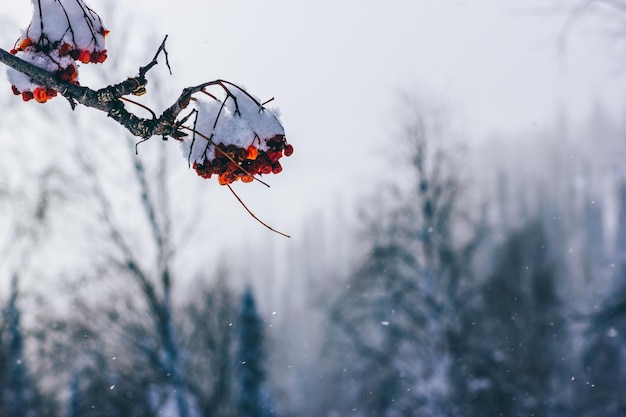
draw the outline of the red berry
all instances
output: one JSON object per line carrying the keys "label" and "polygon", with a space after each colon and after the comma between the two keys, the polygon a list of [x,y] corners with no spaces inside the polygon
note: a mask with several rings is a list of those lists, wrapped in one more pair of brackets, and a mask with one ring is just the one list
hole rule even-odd
{"label": "red berry", "polygon": [[68,74],[70,78],[70,81],[74,81],[78,76],[77,68],[73,65],[69,65],[65,70]]}
{"label": "red berry", "polygon": [[69,73],[65,70],[59,70],[57,74],[62,81],[70,81],[71,77]]}
{"label": "red berry", "polygon": [[247,148],[246,159],[250,160],[254,160],[257,158],[258,154],[258,149],[252,145],[251,145]]}
{"label": "red berry", "polygon": [[18,48],[19,50],[23,50],[27,48],[33,44],[33,41],[28,37],[26,37],[26,38],[22,40]]}
{"label": "red berry", "polygon": [[40,103],[44,103],[47,101],[48,97],[45,89],[40,87],[37,87],[33,92],[33,96],[36,101]]}
{"label": "red berry", "polygon": [[70,65],[66,68],[62,69],[56,72],[61,80],[69,82],[74,82],[78,76],[78,73],[74,65]]}
{"label": "red berry", "polygon": [[90,62],[93,63],[101,63],[105,61],[107,57],[107,51],[105,50],[103,51],[95,51],[91,52],[90,57]]}
{"label": "red berry", "polygon": [[29,91],[25,91],[21,93],[23,101],[29,101],[33,99],[33,93]]}
{"label": "red berry", "polygon": [[231,183],[232,181],[231,177],[229,173],[223,173],[218,176],[218,183],[221,185],[226,185]]}
{"label": "red berry", "polygon": [[288,157],[292,155],[294,150],[293,146],[289,144],[285,146],[284,151],[284,155]]}
{"label": "red berry", "polygon": [[86,64],[90,62],[91,58],[91,53],[87,50],[80,50],[77,60],[81,62],[81,63]]}
{"label": "red berry", "polygon": [[282,156],[282,151],[276,151],[271,149],[267,151],[267,156],[269,157],[270,161],[275,162]]}
{"label": "red berry", "polygon": [[273,174],[277,174],[281,172],[283,169],[280,163],[281,162],[276,161],[273,165],[272,168],[272,172]]}
{"label": "red berry", "polygon": [[21,93],[14,84],[13,86],[12,84],[11,88],[14,95],[20,95]]}
{"label": "red berry", "polygon": [[18,51],[18,49],[14,48],[13,48],[9,51],[12,55],[16,55]]}
{"label": "red berry", "polygon": [[58,52],[59,56],[64,56],[69,54],[72,49],[72,45],[71,45],[67,43],[64,43],[59,47]]}
{"label": "red berry", "polygon": [[104,50],[100,52],[98,58],[97,63],[103,63],[107,58],[107,50]]}

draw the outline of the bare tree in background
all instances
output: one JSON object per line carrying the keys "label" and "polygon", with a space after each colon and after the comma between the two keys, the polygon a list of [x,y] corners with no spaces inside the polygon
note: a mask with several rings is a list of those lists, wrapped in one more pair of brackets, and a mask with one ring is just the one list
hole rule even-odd
{"label": "bare tree in background", "polygon": [[[51,205],[62,199],[62,191],[57,188],[60,173],[51,168],[45,170],[35,178],[35,190],[28,193],[8,191],[0,194],[0,205],[4,206],[6,216],[11,217],[13,221],[8,231],[6,241],[1,242],[1,262],[6,269],[10,284],[6,305],[1,309],[0,320],[0,413],[17,417],[28,417],[36,415],[53,415],[55,410],[42,399],[37,382],[32,376],[30,368],[32,364],[26,353],[26,341],[28,334],[23,325],[22,300],[20,289],[22,278],[28,275],[30,266],[36,262],[37,254],[50,220]],[[48,410],[43,412],[47,405]]]}
{"label": "bare tree in background", "polygon": [[[166,143],[156,143],[137,157],[136,141],[129,135],[111,144],[111,138],[120,136],[112,129],[93,129],[66,117],[51,116],[57,126],[68,124],[66,139],[77,155],[72,161],[63,160],[63,170],[75,170],[80,175],[68,175],[63,184],[79,214],[72,222],[85,222],[90,228],[88,239],[91,269],[61,285],[71,303],[71,312],[57,316],[49,312],[38,315],[42,328],[37,328],[38,373],[45,382],[56,377],[56,385],[48,384],[50,394],[62,399],[68,389],[72,398],[60,407],[84,416],[95,403],[102,406],[98,415],[153,415],[165,407],[175,408],[177,416],[226,416],[232,413],[231,379],[233,360],[231,332],[236,321],[236,302],[223,273],[214,287],[204,283],[210,277],[204,276],[194,284],[195,292],[176,305],[174,287],[181,274],[174,273],[174,263],[179,250],[197,238],[191,231],[198,228],[197,212],[175,217],[171,207],[170,188],[172,184],[170,153]],[[126,193],[124,199],[132,208],[133,227],[124,222],[127,212],[120,216],[119,199],[121,192]],[[114,72],[129,51],[120,51],[108,60]],[[111,172],[128,173],[121,182],[116,182]],[[106,296],[88,302],[90,290]],[[164,86],[156,75],[151,83],[157,90]],[[103,151],[96,146],[100,139],[107,144]],[[191,224],[176,222],[181,218],[193,219]],[[112,160],[102,160],[105,153]],[[87,144],[82,141],[86,138],[93,139]],[[155,158],[142,158],[146,154]]]}
{"label": "bare tree in background", "polygon": [[194,397],[202,416],[226,417],[233,415],[234,409],[233,377],[234,355],[234,336],[237,320],[237,308],[236,297],[228,283],[229,273],[223,269],[218,272],[214,285],[206,285],[207,277],[201,277],[191,286],[193,290],[178,317],[179,338],[186,353],[186,363],[187,387]]}
{"label": "bare tree in background", "polygon": [[626,51],[626,44],[622,40],[626,31],[626,2],[623,0],[579,0],[556,2],[557,6],[564,5],[558,8],[558,12],[565,15],[565,20],[558,41],[561,53],[569,42],[573,32],[577,30],[585,20],[589,20],[598,19],[601,23],[598,32],[604,37],[608,37],[612,45],[616,46],[615,49],[619,50],[618,56],[623,55]]}
{"label": "bare tree in background", "polygon": [[[133,280],[148,307],[150,320],[153,327],[154,345],[144,343],[142,347],[154,367],[169,377],[172,390],[180,417],[188,417],[189,409],[181,351],[174,328],[172,292],[172,264],[173,250],[170,240],[170,225],[171,215],[167,204],[163,201],[159,204],[153,190],[149,189],[145,168],[141,160],[137,159],[133,167],[136,181],[139,185],[141,203],[152,234],[152,239],[157,249],[156,257],[149,269],[144,268],[145,260],[139,259],[125,237],[123,232],[107,214],[110,204],[99,186],[94,183],[94,192],[99,202],[103,221],[109,230],[111,242],[120,256],[112,259],[114,268],[111,272],[124,274]],[[162,196],[165,192],[163,182],[159,182],[157,193]],[[164,175],[165,165],[160,168],[159,175]],[[134,144],[129,149],[134,149]]]}

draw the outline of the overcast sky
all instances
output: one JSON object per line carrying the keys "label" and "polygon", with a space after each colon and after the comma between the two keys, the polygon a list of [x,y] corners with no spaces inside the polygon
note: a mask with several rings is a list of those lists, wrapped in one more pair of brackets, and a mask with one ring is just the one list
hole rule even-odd
{"label": "overcast sky", "polygon": [[171,35],[170,52],[176,80],[182,85],[220,77],[240,82],[263,98],[276,97],[275,103],[281,109],[289,140],[294,144],[297,153],[285,163],[285,172],[273,183],[299,187],[298,201],[305,206],[315,206],[322,195],[345,192],[369,184],[384,173],[367,168],[378,166],[376,153],[387,144],[390,132],[398,121],[392,114],[398,93],[402,91],[432,97],[447,104],[470,138],[478,140],[492,133],[516,133],[532,127],[553,122],[560,103],[565,103],[573,118],[582,117],[594,101],[603,101],[617,112],[620,108],[626,79],[615,70],[624,57],[618,56],[600,26],[581,21],[573,30],[564,49],[559,53],[559,37],[566,21],[564,14],[534,7],[549,2],[420,0],[393,0],[385,2],[366,0],[319,0],[209,1],[177,0],[175,8],[170,1],[136,1],[132,7],[149,11],[137,17],[154,23],[153,29]]}
{"label": "overcast sky", "polygon": [[[532,6],[549,2],[492,0],[472,1],[434,0],[315,0],[211,1],[183,0],[169,1],[139,0],[123,3],[132,18],[124,23],[149,28],[158,36],[168,34],[174,89],[218,78],[239,82],[262,99],[276,98],[274,104],[280,108],[289,141],[295,146],[295,155],[285,160],[283,173],[271,179],[272,189],[251,185],[236,188],[258,215],[287,232],[295,233],[313,210],[327,210],[372,189],[390,167],[383,150],[392,144],[390,133],[400,121],[393,114],[399,92],[404,92],[446,103],[467,137],[477,142],[494,133],[512,134],[552,123],[561,104],[574,119],[583,117],[593,104],[600,101],[617,114],[621,111],[626,77],[618,70],[625,57],[615,50],[618,40],[609,39],[600,20],[583,20],[572,31],[563,50],[558,47],[566,19],[563,14]],[[254,224],[226,191],[211,183],[209,192],[224,198],[224,216],[232,215],[224,224],[244,224],[254,236],[264,237],[267,231]],[[18,0],[11,11],[1,11],[26,24],[30,18],[30,1]],[[138,46],[137,61],[128,65],[135,69],[153,55],[157,44]],[[111,28],[110,43],[122,31],[101,12],[104,23]],[[90,4],[99,11],[106,0],[91,0]]]}

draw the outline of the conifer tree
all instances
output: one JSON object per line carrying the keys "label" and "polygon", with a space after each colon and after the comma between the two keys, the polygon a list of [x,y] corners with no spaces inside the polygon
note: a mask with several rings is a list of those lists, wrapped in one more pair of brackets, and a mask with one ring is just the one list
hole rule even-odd
{"label": "conifer tree", "polygon": [[237,384],[238,388],[237,407],[239,417],[264,417],[274,415],[264,395],[264,388],[266,376],[263,366],[264,359],[263,342],[263,322],[257,310],[253,292],[248,286],[242,295],[239,322],[237,364]]}
{"label": "conifer tree", "polygon": [[80,392],[78,376],[75,374],[71,377],[69,389],[70,389],[70,394],[67,415],[67,417],[80,417],[81,399],[81,394]]}
{"label": "conifer tree", "polygon": [[6,383],[5,388],[2,393],[7,412],[14,417],[26,417],[33,402],[31,390],[32,387],[28,379],[26,364],[24,360],[24,354],[23,337],[21,325],[21,316],[20,311],[17,305],[18,293],[18,276],[16,273],[11,280],[11,292],[8,304],[3,312],[7,323],[8,339],[6,373]]}

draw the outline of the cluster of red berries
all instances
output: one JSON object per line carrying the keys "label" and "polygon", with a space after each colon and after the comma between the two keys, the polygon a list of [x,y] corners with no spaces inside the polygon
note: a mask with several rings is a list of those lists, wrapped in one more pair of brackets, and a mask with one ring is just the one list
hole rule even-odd
{"label": "cluster of red berries", "polygon": [[277,174],[283,170],[279,160],[283,155],[289,157],[293,152],[293,146],[287,143],[284,135],[276,135],[266,141],[266,150],[261,150],[253,145],[245,149],[232,144],[226,145],[220,143],[215,146],[214,159],[206,160],[202,163],[194,162],[193,167],[201,178],[209,178],[213,175],[217,175],[219,184],[224,185],[230,184],[238,180],[248,183],[253,181],[255,175],[272,173]]}
{"label": "cluster of red berries", "polygon": [[[43,56],[47,57],[46,62],[49,62],[48,68],[43,68],[51,71],[58,79],[64,81],[78,85],[78,72],[77,61],[84,64],[93,63],[103,63],[107,58],[107,49],[97,50],[80,49],[73,45],[64,41],[50,42],[42,37],[39,41],[35,41],[29,37],[25,37],[10,50],[10,53],[14,55],[22,55],[21,58],[29,60],[27,55],[36,56]],[[16,85],[12,85],[12,90],[15,95],[21,95],[24,101],[29,101],[33,99],[40,103],[44,103],[57,95],[56,91],[48,87],[42,86],[38,86],[20,90]],[[102,27],[99,34],[104,38],[108,35],[109,31]]]}
{"label": "cluster of red berries", "polygon": [[54,97],[58,94],[56,91],[50,88],[46,87],[37,87],[32,91],[26,91],[20,92],[15,85],[11,85],[13,94],[17,95],[21,95],[24,101],[29,101],[33,99],[40,103],[45,103],[49,99]]}

